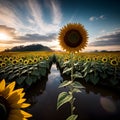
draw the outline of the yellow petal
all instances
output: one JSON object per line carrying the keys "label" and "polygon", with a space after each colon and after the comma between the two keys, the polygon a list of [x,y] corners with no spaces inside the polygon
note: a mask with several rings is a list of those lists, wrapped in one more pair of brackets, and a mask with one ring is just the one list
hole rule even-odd
{"label": "yellow petal", "polygon": [[23,120],[27,120],[29,119],[23,118]]}
{"label": "yellow petal", "polygon": [[8,85],[7,85],[6,89],[10,89],[10,92],[12,92],[15,86],[16,82],[14,80],[13,82]]}
{"label": "yellow petal", "polygon": [[10,114],[8,118],[8,120],[24,120],[24,118],[22,117],[17,116],[17,114]]}
{"label": "yellow petal", "polygon": [[3,91],[5,88],[5,80],[3,79],[0,83],[0,92],[4,92]]}
{"label": "yellow petal", "polygon": [[26,118],[32,117],[32,114],[26,112],[22,110],[21,111],[21,112],[24,116]]}
{"label": "yellow petal", "polygon": [[4,91],[3,94],[3,95],[6,99],[12,92],[15,86],[15,82],[13,82],[8,85],[7,86]]}
{"label": "yellow petal", "polygon": [[25,92],[20,94],[20,98],[23,98],[25,94]]}
{"label": "yellow petal", "polygon": [[16,109],[21,108],[21,104],[15,104],[17,103],[13,104],[15,103],[11,104],[10,103],[10,107],[14,109]]}
{"label": "yellow petal", "polygon": [[7,97],[7,100],[9,104],[16,103],[20,100],[20,96],[17,92],[13,92],[10,96]]}
{"label": "yellow petal", "polygon": [[18,102],[18,104],[21,103],[25,102],[26,100],[24,97],[22,100],[21,98]]}
{"label": "yellow petal", "polygon": [[32,104],[24,103],[21,105],[21,108],[25,108],[30,106]]}
{"label": "yellow petal", "polygon": [[21,94],[22,93],[24,89],[23,88],[17,89],[12,92],[18,92],[16,93]]}
{"label": "yellow petal", "polygon": [[13,109],[10,111],[10,115],[15,115],[21,118],[24,118],[24,116],[21,112],[21,110]]}

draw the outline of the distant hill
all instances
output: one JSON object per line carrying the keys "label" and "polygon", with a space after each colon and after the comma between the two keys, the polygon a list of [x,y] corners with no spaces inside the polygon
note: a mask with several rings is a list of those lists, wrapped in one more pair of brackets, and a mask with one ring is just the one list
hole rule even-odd
{"label": "distant hill", "polygon": [[16,46],[10,49],[6,49],[5,52],[17,52],[30,51],[51,51],[53,50],[49,48],[49,47],[41,45],[42,44],[31,44],[33,45],[22,46],[24,45],[20,46]]}

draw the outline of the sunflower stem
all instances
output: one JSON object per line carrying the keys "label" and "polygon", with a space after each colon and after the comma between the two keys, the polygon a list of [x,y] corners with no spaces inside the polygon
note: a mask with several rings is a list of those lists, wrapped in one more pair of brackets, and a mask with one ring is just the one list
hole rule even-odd
{"label": "sunflower stem", "polygon": [[73,61],[74,53],[72,52],[70,56],[71,58],[71,81],[74,81],[74,76],[73,78],[74,70],[74,62]]}
{"label": "sunflower stem", "polygon": [[116,75],[117,67],[115,66],[114,78],[115,81],[116,79]]}
{"label": "sunflower stem", "polygon": [[[73,62],[74,53],[72,52],[70,56],[71,60],[71,80],[73,83],[74,79],[74,75],[73,77],[74,71],[74,60]],[[74,105],[73,107],[74,99],[73,97],[70,102],[71,114],[72,116],[73,114],[74,109],[73,111],[73,109]],[[74,88],[71,86],[70,89],[71,93],[72,92]],[[73,96],[73,93],[72,94]]]}

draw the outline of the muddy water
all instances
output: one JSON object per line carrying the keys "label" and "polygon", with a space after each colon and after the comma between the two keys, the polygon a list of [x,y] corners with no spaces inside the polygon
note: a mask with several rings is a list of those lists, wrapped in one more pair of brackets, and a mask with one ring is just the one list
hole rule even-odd
{"label": "muddy water", "polygon": [[[27,94],[28,102],[32,104],[28,111],[33,114],[33,118],[29,119],[32,120],[65,120],[70,114],[70,107],[69,103],[68,103],[63,106],[58,110],[56,110],[57,98],[59,93],[63,91],[67,91],[67,88],[59,88],[58,90],[58,87],[60,83],[63,79],[60,75],[60,73],[57,69],[55,64],[53,64],[51,68],[51,72],[46,80],[43,80],[36,85],[31,88]],[[76,101],[75,99],[75,104],[76,108],[75,113],[79,115],[78,119],[76,120],[103,120],[107,119],[112,120],[120,120],[120,97],[118,93],[106,89],[90,86],[86,86],[86,88],[82,90],[82,93],[76,93],[75,95]]]}

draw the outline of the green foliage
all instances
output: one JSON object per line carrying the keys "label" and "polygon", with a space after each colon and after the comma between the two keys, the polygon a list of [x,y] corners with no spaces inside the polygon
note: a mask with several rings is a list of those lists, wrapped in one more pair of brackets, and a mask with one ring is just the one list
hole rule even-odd
{"label": "green foliage", "polygon": [[59,94],[57,102],[57,109],[58,109],[64,104],[68,102],[70,102],[73,97],[72,95],[67,93],[68,92],[63,92]]}
{"label": "green foliage", "polygon": [[70,81],[66,80],[60,84],[59,87],[59,88],[64,87],[69,85],[74,81]]}
{"label": "green foliage", "polygon": [[70,116],[65,120],[76,120],[78,116],[79,115],[74,115],[74,114]]}
{"label": "green foliage", "polygon": [[[49,66],[50,62],[49,60],[43,59],[44,60],[33,63],[28,64],[30,63],[25,64],[20,62],[18,62],[18,63],[14,65],[15,64],[11,64],[11,62],[7,64],[8,65],[3,68],[0,68],[0,79],[6,79],[7,82],[10,82],[15,80],[17,84],[17,86],[23,87],[27,85],[28,86],[30,86],[38,80],[40,80],[40,78],[44,77],[48,74],[47,71],[48,69],[49,71]],[[30,59],[28,58],[27,58],[28,60]],[[31,57],[30,60],[32,60]]]}

